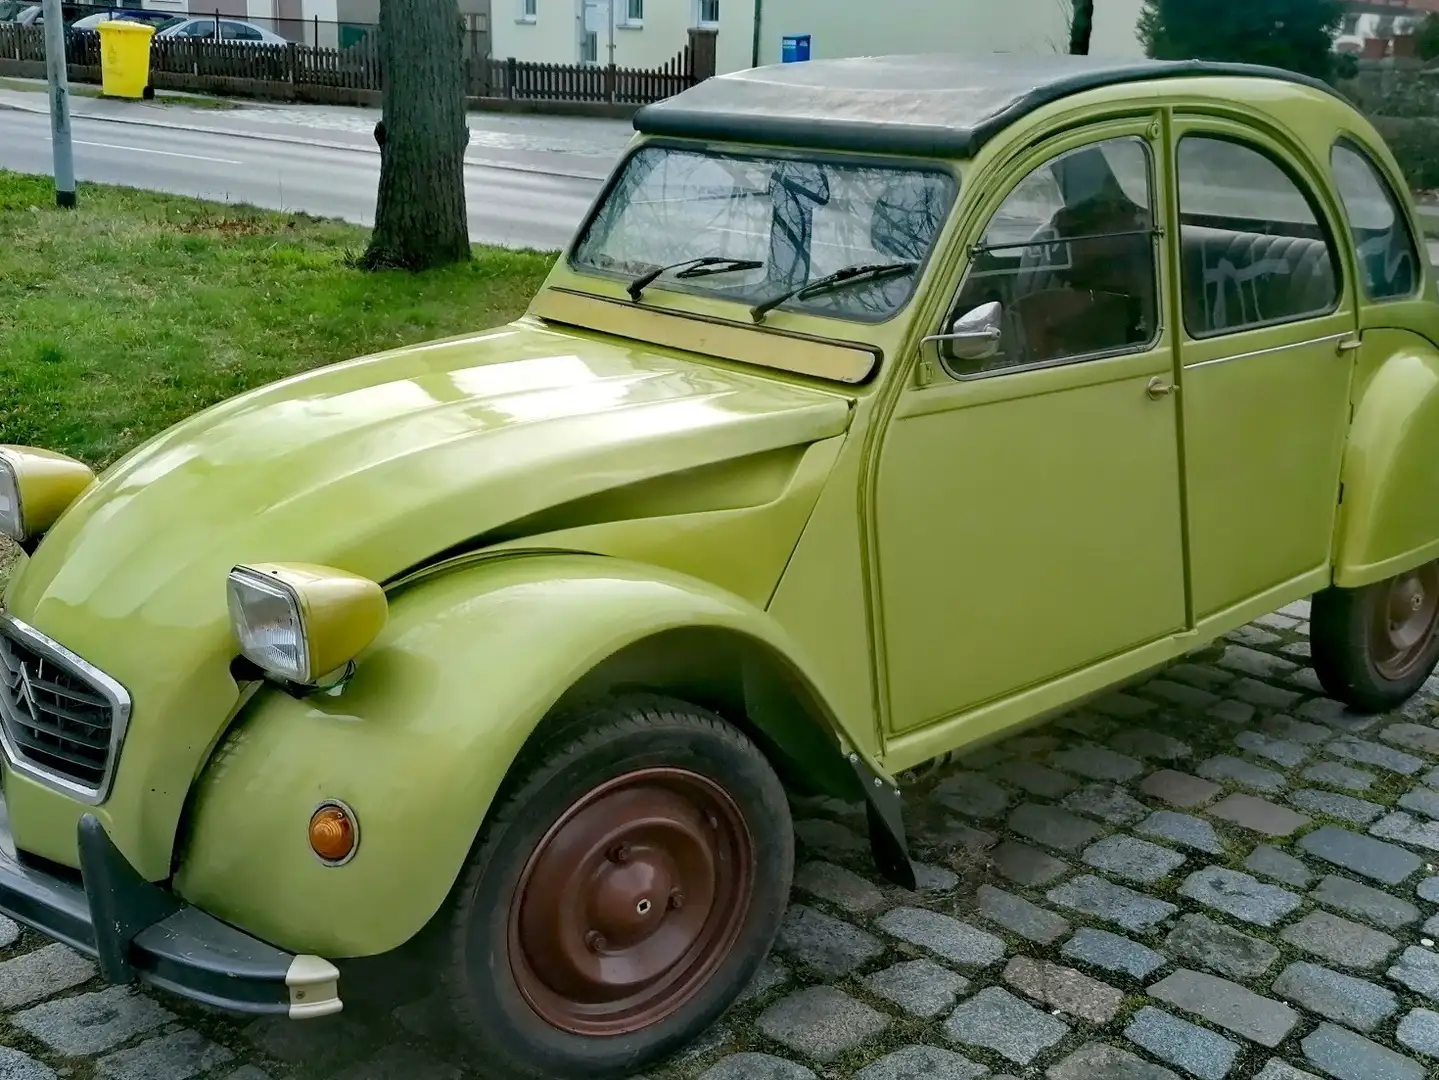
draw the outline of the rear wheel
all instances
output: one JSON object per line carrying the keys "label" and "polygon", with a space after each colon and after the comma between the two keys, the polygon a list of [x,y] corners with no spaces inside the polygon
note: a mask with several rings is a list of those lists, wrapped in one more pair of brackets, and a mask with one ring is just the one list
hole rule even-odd
{"label": "rear wheel", "polygon": [[1313,597],[1311,640],[1314,668],[1328,694],[1364,712],[1385,712],[1411,698],[1439,663],[1439,560],[1378,583],[1355,590],[1331,588]]}
{"label": "rear wheel", "polygon": [[707,1028],[747,985],[774,939],[786,905],[793,867],[792,827],[783,788],[762,753],[743,733],[714,716],[684,703],[644,697],[598,707],[561,728],[556,740],[520,765],[523,775],[497,807],[452,897],[450,946],[445,978],[458,1023],[494,1075],[593,1078],[629,1075],[677,1051]]}

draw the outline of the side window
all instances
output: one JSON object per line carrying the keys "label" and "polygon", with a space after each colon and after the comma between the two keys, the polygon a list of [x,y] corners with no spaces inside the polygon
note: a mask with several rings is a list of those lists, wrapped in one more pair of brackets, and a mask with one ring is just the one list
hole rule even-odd
{"label": "side window", "polygon": [[1360,270],[1360,279],[1369,300],[1384,300],[1413,296],[1419,281],[1418,249],[1406,218],[1390,185],[1364,152],[1348,141],[1340,140],[1332,150],[1332,168],[1348,220]]}
{"label": "side window", "polygon": [[1003,315],[998,353],[983,361],[959,361],[947,350],[950,369],[964,375],[1034,367],[1092,358],[1143,347],[1154,341],[1158,327],[1156,257],[1150,154],[1143,139],[1128,136],[1072,150],[1049,161],[1018,182],[994,215],[977,247],[950,321],[988,303],[999,303]]}
{"label": "side window", "polygon": [[233,40],[246,40],[257,41],[261,40],[261,35],[253,29],[243,24],[225,21],[220,24],[223,38]]}
{"label": "side window", "polygon": [[1186,136],[1178,144],[1178,185],[1181,225],[1181,304],[1187,329],[1194,338],[1220,335],[1317,316],[1334,310],[1340,295],[1338,263],[1332,239],[1307,189],[1271,156],[1247,145],[1218,137]]}

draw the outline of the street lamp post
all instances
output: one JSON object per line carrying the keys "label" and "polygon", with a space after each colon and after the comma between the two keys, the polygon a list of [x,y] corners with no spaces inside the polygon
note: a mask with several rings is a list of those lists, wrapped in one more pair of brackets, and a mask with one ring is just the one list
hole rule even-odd
{"label": "street lamp post", "polygon": [[50,117],[51,121],[56,201],[59,207],[68,209],[77,206],[70,118],[66,46],[66,31],[61,0],[43,0],[44,31]]}

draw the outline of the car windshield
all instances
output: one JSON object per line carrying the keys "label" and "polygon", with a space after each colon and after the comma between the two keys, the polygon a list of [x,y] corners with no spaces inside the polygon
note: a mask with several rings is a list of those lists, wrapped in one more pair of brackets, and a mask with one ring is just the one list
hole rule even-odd
{"label": "car windshield", "polygon": [[753,306],[857,264],[914,263],[913,272],[856,279],[842,287],[795,296],[781,307],[854,321],[882,321],[906,305],[957,195],[955,176],[937,167],[896,166],[681,149],[652,145],[636,151],[581,235],[570,260],[576,270],[618,276],[628,282],[658,269],[706,257],[756,263],[752,268],[699,277],[660,276],[650,288],[705,294]]}

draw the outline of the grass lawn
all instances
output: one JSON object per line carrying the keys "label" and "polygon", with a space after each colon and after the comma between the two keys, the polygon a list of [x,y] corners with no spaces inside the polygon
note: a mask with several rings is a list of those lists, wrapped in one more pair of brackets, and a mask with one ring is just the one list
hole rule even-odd
{"label": "grass lawn", "polygon": [[[347,258],[364,250],[368,231],[347,224],[115,188],[80,185],[78,211],[56,211],[50,180],[0,171],[0,442],[35,445],[67,452],[101,469],[142,440],[216,401],[298,371],[397,346],[503,323],[522,312],[552,263],[549,254],[477,248],[471,264],[425,274],[365,273],[350,268]],[[7,553],[0,551],[1,581]]]}
{"label": "grass lawn", "polygon": [[[178,93],[158,92],[151,103],[162,105],[184,105],[188,107],[223,110],[236,108],[236,104],[224,99]],[[0,77],[0,89],[22,92],[48,93],[47,84],[41,80],[35,80]],[[68,84],[71,96],[91,98],[99,98],[103,95],[99,86],[73,82]]]}

